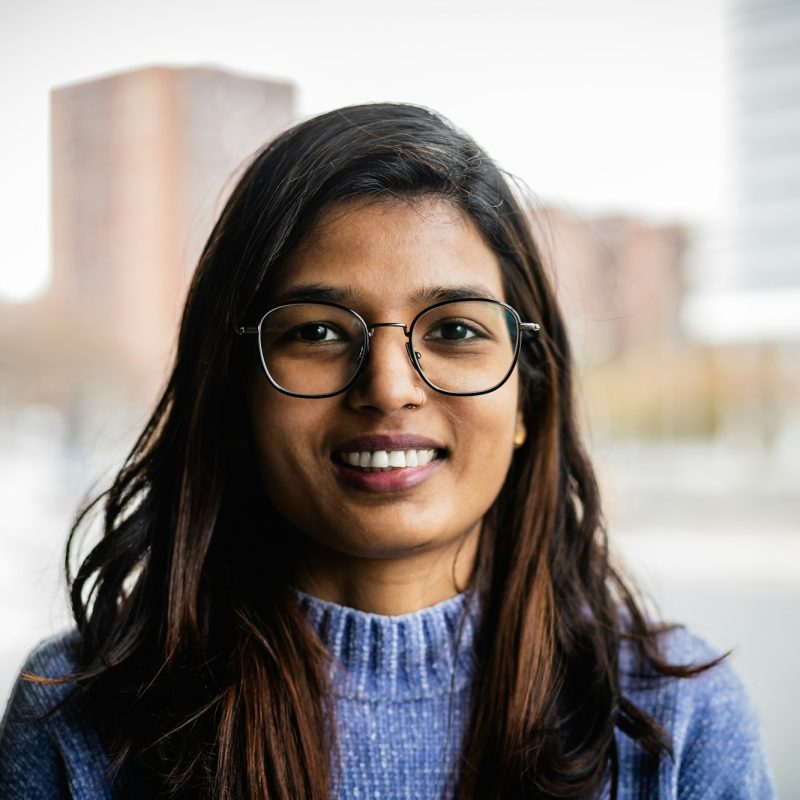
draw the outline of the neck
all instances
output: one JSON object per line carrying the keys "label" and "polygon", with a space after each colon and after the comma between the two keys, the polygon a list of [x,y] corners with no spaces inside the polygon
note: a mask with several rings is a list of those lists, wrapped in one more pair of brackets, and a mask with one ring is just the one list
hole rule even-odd
{"label": "neck", "polygon": [[397,616],[432,606],[465,590],[470,582],[476,558],[480,530],[478,526],[465,535],[434,551],[419,551],[389,555],[382,557],[369,557],[339,553],[310,542],[305,546],[300,564],[293,578],[294,586],[307,594],[344,606],[380,615]]}

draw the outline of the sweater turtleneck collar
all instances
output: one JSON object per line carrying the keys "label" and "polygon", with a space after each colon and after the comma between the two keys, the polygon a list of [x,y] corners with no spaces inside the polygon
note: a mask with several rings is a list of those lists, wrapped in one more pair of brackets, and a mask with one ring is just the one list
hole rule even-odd
{"label": "sweater turtleneck collar", "polygon": [[362,611],[311,596],[297,589],[292,589],[313,630],[333,657],[333,691],[339,697],[357,699],[379,699],[399,701],[439,696],[459,691],[471,681],[475,666],[474,645],[479,603],[478,594],[468,590],[427,608],[397,616],[381,615]]}

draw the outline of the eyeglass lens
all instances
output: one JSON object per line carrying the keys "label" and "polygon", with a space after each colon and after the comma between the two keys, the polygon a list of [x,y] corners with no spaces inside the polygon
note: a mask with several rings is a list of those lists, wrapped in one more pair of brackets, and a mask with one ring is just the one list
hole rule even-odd
{"label": "eyeglass lens", "polygon": [[[417,363],[427,381],[436,388],[449,392],[469,394],[490,391],[505,379],[513,363],[517,345],[518,325],[513,313],[499,303],[477,300],[465,300],[445,304],[426,310],[414,323],[411,340]],[[280,307],[269,312],[262,321],[260,328],[260,345],[264,365],[272,379],[283,390],[296,395],[321,396],[336,393],[348,385],[360,368],[367,346],[367,331],[359,318],[352,312],[342,308],[315,303],[302,303]]]}

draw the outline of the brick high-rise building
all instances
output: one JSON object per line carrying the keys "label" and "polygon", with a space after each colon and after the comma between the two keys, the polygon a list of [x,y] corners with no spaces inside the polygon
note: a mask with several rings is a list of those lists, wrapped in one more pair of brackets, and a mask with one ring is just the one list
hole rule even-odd
{"label": "brick high-rise building", "polygon": [[602,363],[628,352],[663,345],[673,345],[681,340],[680,307],[685,290],[684,262],[689,232],[681,225],[648,223],[632,217],[605,217],[583,218],[557,208],[541,208],[533,212],[534,228],[545,265],[550,272],[555,291],[569,327],[577,353],[581,359],[591,363]]}
{"label": "brick high-rise building", "polygon": [[62,320],[64,328],[124,363],[124,369],[136,375],[143,401],[160,385],[174,344],[181,304],[197,259],[241,163],[260,146],[292,122],[294,88],[289,84],[238,76],[214,69],[151,67],[59,88],[52,91],[52,153],[53,283],[46,302],[51,320]]}

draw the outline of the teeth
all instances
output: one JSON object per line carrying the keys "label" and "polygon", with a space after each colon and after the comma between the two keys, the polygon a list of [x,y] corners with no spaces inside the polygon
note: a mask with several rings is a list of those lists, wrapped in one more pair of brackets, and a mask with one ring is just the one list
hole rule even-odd
{"label": "teeth", "polygon": [[436,452],[435,450],[425,449],[427,450],[420,450],[416,451],[417,458],[418,462],[418,466],[424,466],[435,458]]}
{"label": "teeth", "polygon": [[393,469],[422,466],[426,465],[436,458],[436,449],[414,449],[410,450],[385,451],[384,450],[340,453],[339,458],[343,463],[364,469],[387,471]]}

